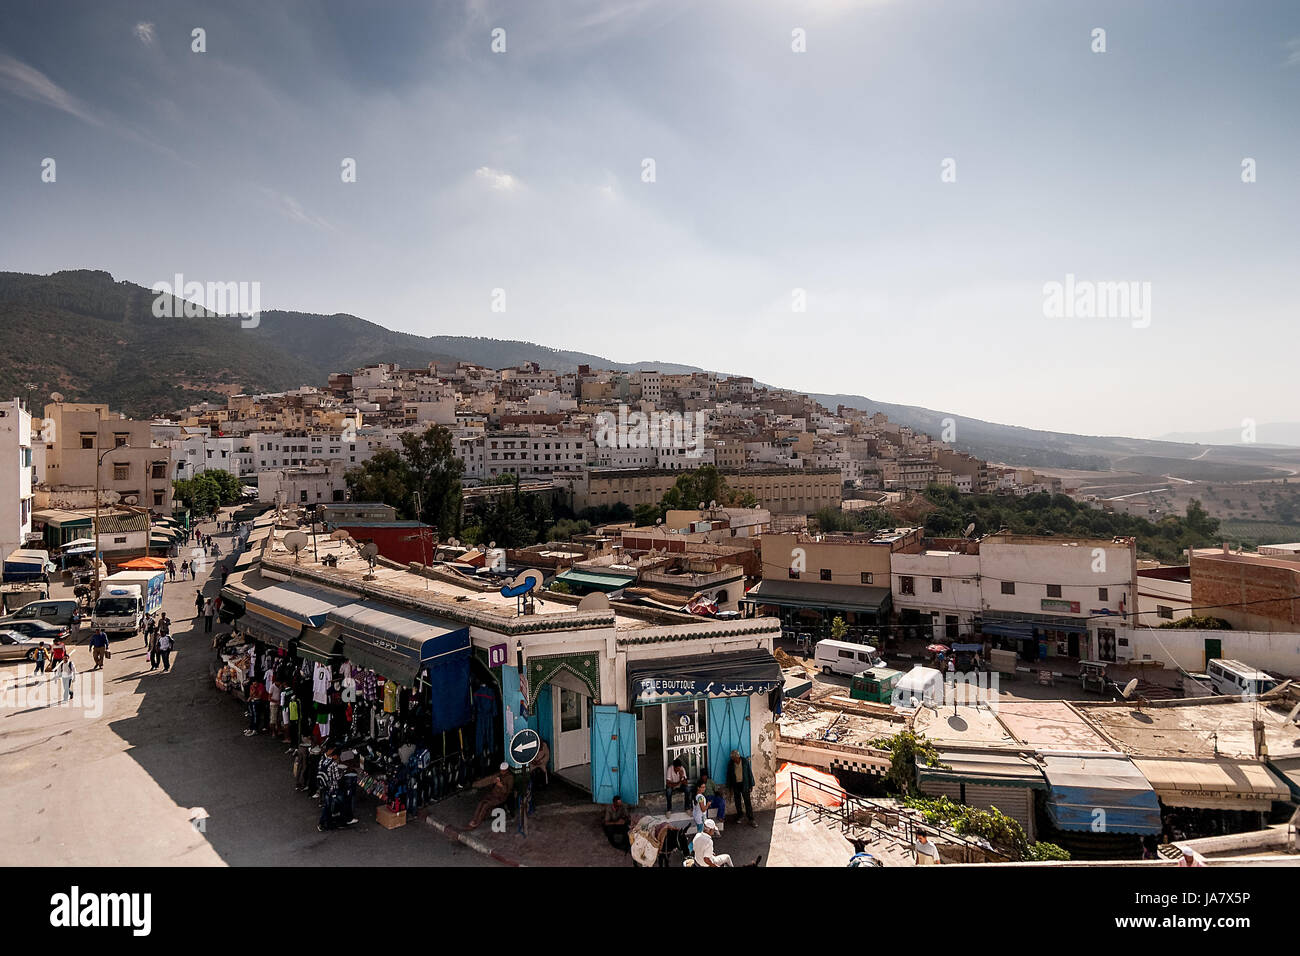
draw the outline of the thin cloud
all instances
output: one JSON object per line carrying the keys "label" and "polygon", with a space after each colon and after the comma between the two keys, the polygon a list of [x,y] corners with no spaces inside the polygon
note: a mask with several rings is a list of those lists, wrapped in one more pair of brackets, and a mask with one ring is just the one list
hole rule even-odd
{"label": "thin cloud", "polygon": [[1300,65],[1300,37],[1289,39],[1285,44],[1288,53],[1285,65],[1289,67]]}
{"label": "thin cloud", "polygon": [[151,22],[138,22],[135,26],[133,32],[136,37],[146,45],[152,45],[155,40],[155,24]]}
{"label": "thin cloud", "polygon": [[0,88],[18,97],[65,112],[95,126],[104,126],[103,122],[75,97],[38,70],[7,55],[0,55]]}
{"label": "thin cloud", "polygon": [[299,201],[291,196],[263,186],[261,191],[275,209],[283,215],[296,222],[326,231],[332,232],[336,231],[334,226],[326,220],[308,213]]}
{"label": "thin cloud", "polygon": [[509,192],[515,191],[519,186],[519,181],[509,173],[483,166],[478,168],[475,172],[476,177],[487,184],[490,188],[496,191]]}

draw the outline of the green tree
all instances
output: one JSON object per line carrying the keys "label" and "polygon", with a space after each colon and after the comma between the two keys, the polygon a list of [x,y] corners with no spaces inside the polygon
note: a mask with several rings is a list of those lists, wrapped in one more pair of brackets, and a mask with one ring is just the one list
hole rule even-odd
{"label": "green tree", "polygon": [[843,640],[848,631],[848,627],[842,616],[837,616],[832,620],[830,630],[831,638],[835,640]]}
{"label": "green tree", "polygon": [[721,472],[713,465],[704,465],[694,471],[684,473],[678,477],[673,487],[664,494],[660,504],[661,511],[674,510],[694,510],[703,502],[706,507],[712,502],[724,507],[756,507],[756,501],[751,493],[738,491],[730,488]]}
{"label": "green tree", "polygon": [[354,501],[377,501],[393,506],[401,519],[408,520],[415,517],[414,501],[412,493],[414,477],[404,457],[390,449],[381,449],[358,468],[349,470],[345,476],[350,498]]}
{"label": "green tree", "polygon": [[[459,529],[462,500],[461,476],[464,464],[456,457],[453,435],[443,426],[431,425],[422,433],[407,432],[400,436],[401,450],[381,449],[358,468],[349,470],[345,476],[351,499],[363,501],[378,501],[392,506],[402,519],[417,519],[436,528],[444,536],[453,534]],[[421,506],[418,514],[414,499],[418,492]]]}
{"label": "green tree", "polygon": [[929,766],[940,766],[939,752],[932,742],[910,730],[903,730],[890,737],[875,739],[870,746],[888,751],[891,755],[891,766],[886,776],[886,781],[895,792],[905,796],[918,794],[916,774],[918,764]]}
{"label": "green tree", "polygon": [[450,431],[441,425],[431,425],[421,434],[406,432],[401,436],[402,454],[408,466],[412,491],[420,494],[421,504],[420,520],[435,527],[444,535],[453,533],[459,528],[462,503],[461,476],[463,472],[463,463],[456,454],[454,439]]}

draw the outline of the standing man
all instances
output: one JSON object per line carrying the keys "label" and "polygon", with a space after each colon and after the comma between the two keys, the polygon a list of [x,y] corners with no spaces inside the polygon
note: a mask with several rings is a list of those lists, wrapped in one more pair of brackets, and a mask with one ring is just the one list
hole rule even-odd
{"label": "standing man", "polygon": [[109,641],[107,633],[100,627],[92,635],[89,642],[94,662],[93,670],[102,669],[105,657],[108,652]]}
{"label": "standing man", "polygon": [[43,674],[45,671],[45,667],[49,652],[46,643],[42,642],[36,647],[34,660],[36,674]]}
{"label": "standing man", "polygon": [[342,778],[342,768],[337,759],[337,748],[333,745],[328,745],[320,761],[317,773],[317,783],[322,803],[322,810],[317,830],[322,832],[333,827],[333,819],[338,799],[338,788]]}
{"label": "standing man", "polygon": [[200,589],[196,589],[195,608],[196,608],[195,619],[196,620],[202,615],[204,607],[204,600],[202,592]]}
{"label": "standing man", "polygon": [[208,599],[205,604],[204,611],[205,633],[211,633],[212,631],[215,608],[212,600]]}
{"label": "standing man", "polygon": [[67,655],[60,661],[58,673],[63,683],[63,696],[61,700],[71,701],[73,698],[73,683],[77,674],[77,670],[73,661],[70,655]]}
{"label": "standing man", "polygon": [[157,637],[157,644],[158,652],[161,658],[164,673],[169,672],[170,668],[170,656],[173,646],[173,640],[165,621]]}
{"label": "standing man", "polygon": [[751,827],[757,827],[752,808],[751,793],[754,783],[750,761],[742,756],[739,751],[732,749],[726,775],[736,813],[735,822],[739,823],[743,811]]}

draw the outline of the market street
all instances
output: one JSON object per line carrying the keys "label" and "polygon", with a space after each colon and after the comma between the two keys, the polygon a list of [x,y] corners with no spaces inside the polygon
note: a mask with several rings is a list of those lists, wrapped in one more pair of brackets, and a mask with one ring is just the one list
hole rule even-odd
{"label": "market street", "polygon": [[[373,803],[358,804],[360,823],[343,831],[317,832],[318,804],[294,789],[286,747],[273,739],[242,736],[247,723],[239,702],[215,690],[208,670],[213,657],[202,622],[193,618],[196,586],[215,595],[218,582],[207,583],[205,570],[196,582],[167,583],[163,608],[172,620],[176,646],[171,673],[150,672],[142,636],[114,639],[103,673],[91,671],[87,626],[76,633],[73,655],[80,672],[77,707],[48,705],[37,692],[58,697],[58,681],[31,676],[32,664],[0,664],[4,703],[0,711],[0,804],[0,863],[11,866],[288,865],[377,864],[392,865],[493,866],[492,861],[415,822],[391,831],[375,824]],[[50,597],[71,597],[71,587],[55,583]],[[230,553],[230,535],[217,537],[223,555]],[[190,823],[194,807],[207,814],[200,824]],[[102,698],[95,692],[102,676]]]}

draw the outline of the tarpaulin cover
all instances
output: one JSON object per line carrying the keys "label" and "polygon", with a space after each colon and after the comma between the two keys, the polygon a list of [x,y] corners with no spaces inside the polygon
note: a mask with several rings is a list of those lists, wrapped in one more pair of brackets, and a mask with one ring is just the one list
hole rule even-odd
{"label": "tarpaulin cover", "polygon": [[1044,772],[1048,785],[1047,810],[1054,824],[1062,830],[1147,834],[1159,835],[1162,831],[1159,802],[1156,793],[1142,773],[1128,757],[1116,755],[1065,755],[1045,754]]}
{"label": "tarpaulin cover", "polygon": [[716,696],[734,696],[766,693],[784,685],[784,678],[779,665],[771,653],[763,649],[751,649],[732,652],[630,661],[627,666],[630,698],[637,704],[644,704],[659,699]]}
{"label": "tarpaulin cover", "polygon": [[844,802],[846,795],[837,778],[829,772],[812,767],[788,762],[782,764],[778,770],[775,778],[776,798],[775,806],[791,806],[793,799],[792,773],[813,782],[810,785],[801,784],[799,788],[799,797],[802,806],[812,803],[829,808],[839,807]]}

